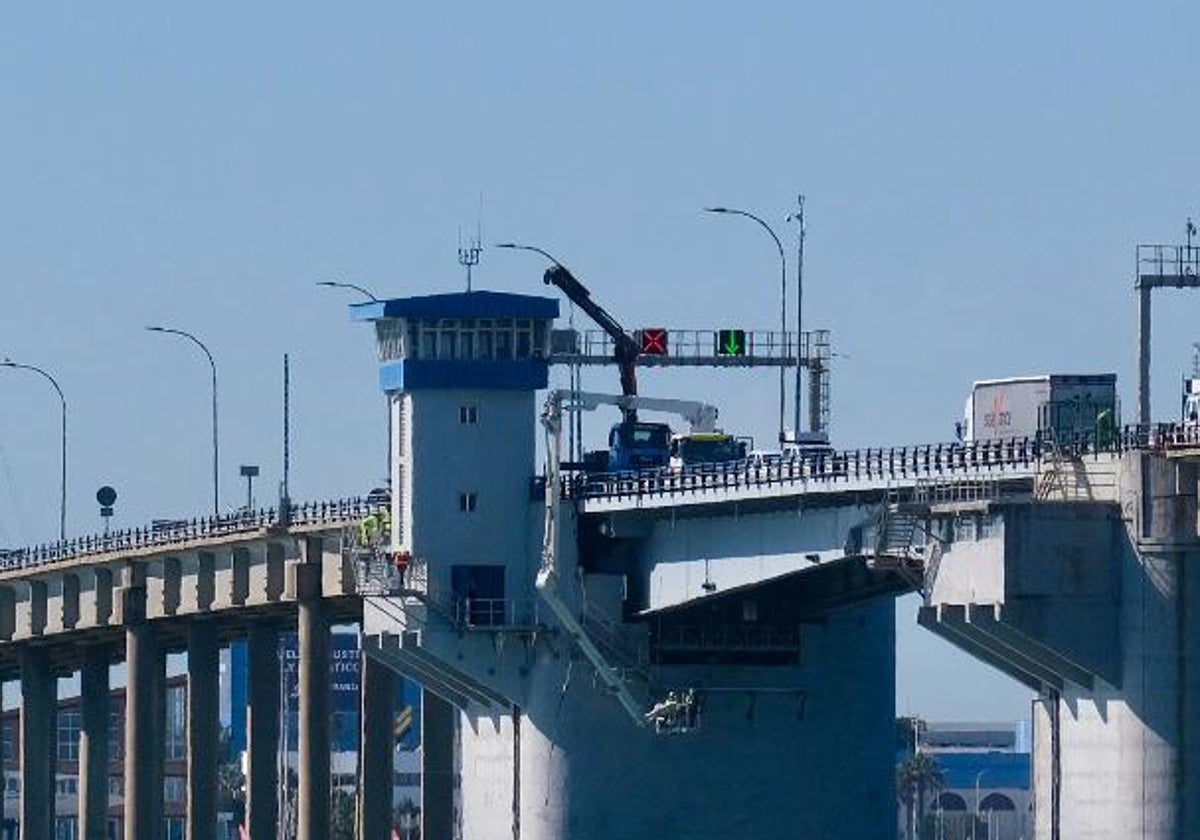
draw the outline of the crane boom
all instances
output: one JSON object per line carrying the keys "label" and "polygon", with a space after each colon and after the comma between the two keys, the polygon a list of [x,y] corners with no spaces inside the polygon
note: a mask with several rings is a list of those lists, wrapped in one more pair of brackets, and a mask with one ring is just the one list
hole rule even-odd
{"label": "crane boom", "polygon": [[[544,283],[557,287],[612,338],[614,349],[613,357],[619,368],[622,394],[628,397],[637,396],[636,359],[640,352],[640,344],[601,306],[591,299],[590,291],[561,264],[555,264],[545,271]],[[632,421],[636,420],[636,407],[625,408],[625,417]]]}

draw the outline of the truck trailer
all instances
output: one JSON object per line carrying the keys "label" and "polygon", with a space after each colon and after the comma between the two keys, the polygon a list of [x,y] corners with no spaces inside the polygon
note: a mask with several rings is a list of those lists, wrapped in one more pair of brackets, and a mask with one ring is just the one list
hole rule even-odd
{"label": "truck trailer", "polygon": [[1031,437],[1052,432],[1057,439],[1064,441],[1101,432],[1106,434],[1119,427],[1119,416],[1115,374],[1048,374],[1042,375],[978,381],[974,383],[964,411],[963,436],[964,441],[985,441],[1007,438]]}

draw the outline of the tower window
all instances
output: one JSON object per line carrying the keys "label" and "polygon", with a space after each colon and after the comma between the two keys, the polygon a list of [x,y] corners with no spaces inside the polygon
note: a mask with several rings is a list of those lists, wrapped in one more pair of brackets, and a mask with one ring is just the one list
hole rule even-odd
{"label": "tower window", "polygon": [[459,407],[459,420],[460,424],[477,424],[477,407],[473,405],[465,405]]}
{"label": "tower window", "polygon": [[471,512],[475,511],[477,504],[477,494],[474,492],[465,492],[459,494],[459,509],[463,512]]}

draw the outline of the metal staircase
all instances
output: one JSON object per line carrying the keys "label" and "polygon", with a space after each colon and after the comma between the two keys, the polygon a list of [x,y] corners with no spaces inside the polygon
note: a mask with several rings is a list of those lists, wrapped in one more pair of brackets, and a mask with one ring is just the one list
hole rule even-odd
{"label": "metal staircase", "polygon": [[926,532],[921,520],[928,514],[928,504],[904,501],[897,490],[892,487],[888,493],[877,515],[875,525],[875,541],[872,552],[867,555],[867,567],[875,570],[896,572],[909,581],[916,589],[924,590],[926,566],[925,539],[917,540],[918,535],[924,536]]}
{"label": "metal staircase", "polygon": [[1065,499],[1067,495],[1067,483],[1066,456],[1051,423],[1041,431],[1043,448],[1042,459],[1045,469],[1037,473],[1035,497],[1040,500],[1048,500],[1056,494]]}

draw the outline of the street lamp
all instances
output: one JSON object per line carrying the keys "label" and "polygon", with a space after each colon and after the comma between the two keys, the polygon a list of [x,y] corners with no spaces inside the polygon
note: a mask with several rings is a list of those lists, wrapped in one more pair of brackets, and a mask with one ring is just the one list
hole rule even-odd
{"label": "street lamp", "polygon": [[219,460],[218,427],[217,374],[217,370],[212,354],[203,342],[190,333],[181,330],[159,326],[147,326],[148,331],[180,336],[192,342],[203,351],[209,363],[211,370],[212,402],[212,442],[213,464],[213,495],[214,517],[220,514],[219,500]]}
{"label": "street lamp", "polygon": [[[794,426],[796,439],[798,440],[801,426],[801,359],[803,284],[804,249],[806,234],[806,228],[804,215],[805,195],[798,195],[798,211],[788,215],[786,221],[797,223],[797,298],[796,363],[794,387]],[[811,433],[818,430],[810,426]]]}
{"label": "street lamp", "polygon": [[379,300],[374,294],[365,288],[355,284],[336,281],[317,281],[316,285],[331,288],[340,288],[353,290],[358,292],[366,297],[372,302],[378,302]]}
{"label": "street lamp", "polygon": [[980,783],[981,777],[988,771],[988,767],[977,772],[975,779],[975,814],[972,823],[972,840],[976,838],[978,822],[980,815]]}
{"label": "street lamp", "polygon": [[[328,280],[324,281],[317,281],[316,285],[329,288],[353,290],[368,298],[370,302],[379,302],[378,298],[369,290],[356,284]],[[385,426],[388,430],[388,438],[385,443],[386,451],[387,474],[390,482],[392,469],[392,446],[390,436],[391,417],[390,400],[385,393],[384,397],[385,411]]]}
{"label": "street lamp", "polygon": [[44,370],[35,366],[14,362],[6,357],[0,366],[37,373],[47,380],[57,392],[61,405],[61,441],[60,464],[61,468],[60,485],[60,541],[65,541],[66,497],[67,469],[67,409],[64,394],[54,377]]}
{"label": "street lamp", "polygon": [[542,255],[556,265],[562,266],[562,263],[556,258],[546,251],[539,247],[523,244],[511,242],[506,242],[502,243],[496,243],[494,247],[504,249],[530,251]]}
{"label": "street lamp", "polygon": [[[782,243],[771,227],[762,218],[743,210],[718,206],[704,208],[705,212],[742,216],[755,222],[770,235],[778,250],[781,266],[781,334],[782,350],[786,351],[786,284],[787,280],[786,259]],[[785,441],[785,370],[781,364],[779,372],[779,440],[781,444]],[[781,351],[781,361],[784,356]]]}

